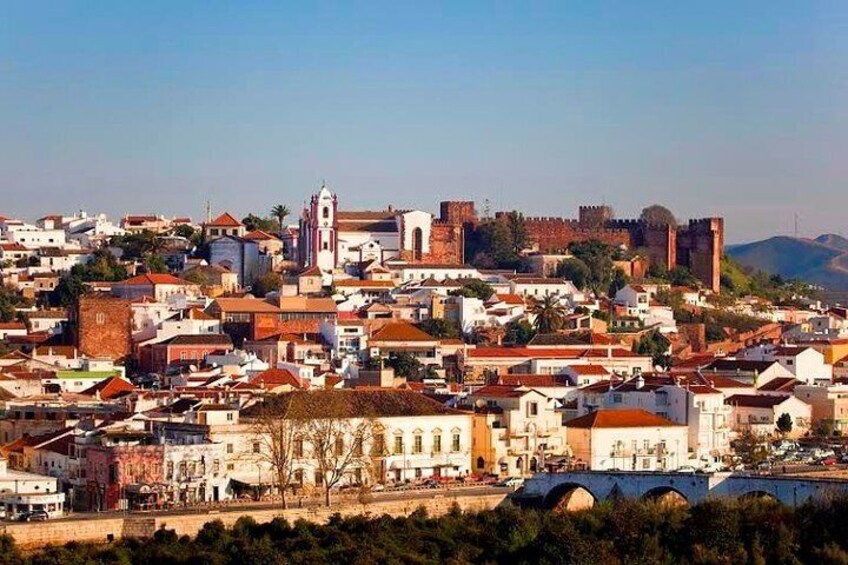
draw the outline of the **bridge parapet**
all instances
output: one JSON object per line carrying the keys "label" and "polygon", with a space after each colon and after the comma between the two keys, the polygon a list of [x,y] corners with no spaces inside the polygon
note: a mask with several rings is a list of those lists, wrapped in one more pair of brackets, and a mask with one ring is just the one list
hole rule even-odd
{"label": "bridge parapet", "polygon": [[618,498],[631,498],[638,499],[675,493],[691,504],[696,504],[708,498],[739,498],[749,496],[768,496],[790,506],[796,506],[810,500],[822,499],[840,494],[848,494],[848,481],[833,479],[813,479],[794,477],[780,477],[727,473],[700,474],[641,472],[603,472],[582,471],[561,473],[539,473],[524,483],[523,496],[542,502],[546,507],[552,507],[575,490],[581,489],[589,493],[596,502]]}

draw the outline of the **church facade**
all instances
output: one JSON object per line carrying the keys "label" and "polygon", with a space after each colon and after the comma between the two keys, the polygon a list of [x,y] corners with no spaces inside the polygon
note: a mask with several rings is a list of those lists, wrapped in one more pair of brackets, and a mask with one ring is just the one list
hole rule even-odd
{"label": "church facade", "polygon": [[380,211],[350,211],[340,210],[337,196],[324,184],[317,194],[313,195],[301,214],[298,244],[298,257],[302,267],[317,267],[324,272],[373,260],[380,262],[395,259],[416,263],[432,263],[460,264],[463,260],[464,229],[462,223],[451,222],[442,217],[436,218],[433,214],[418,210],[396,210],[391,207]]}

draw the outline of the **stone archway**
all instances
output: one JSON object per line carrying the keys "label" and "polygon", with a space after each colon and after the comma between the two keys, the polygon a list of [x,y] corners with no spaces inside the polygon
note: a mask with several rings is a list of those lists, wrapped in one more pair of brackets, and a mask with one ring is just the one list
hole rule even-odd
{"label": "stone archway", "polygon": [[412,231],[412,242],[413,258],[416,262],[422,260],[423,256],[423,231],[421,227],[415,227]]}
{"label": "stone archway", "polygon": [[686,496],[678,490],[669,486],[661,486],[648,490],[642,497],[643,500],[648,500],[653,501],[664,506],[688,506],[690,503]]}
{"label": "stone archway", "polygon": [[546,496],[543,504],[544,508],[557,512],[570,512],[582,510],[593,507],[597,502],[597,497],[584,486],[576,483],[565,483],[553,488]]}

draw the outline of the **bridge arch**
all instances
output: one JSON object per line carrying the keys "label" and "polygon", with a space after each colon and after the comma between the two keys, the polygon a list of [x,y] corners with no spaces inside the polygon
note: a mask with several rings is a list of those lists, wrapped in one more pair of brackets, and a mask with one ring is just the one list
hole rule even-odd
{"label": "bridge arch", "polygon": [[596,504],[599,500],[597,496],[593,493],[584,485],[573,482],[559,484],[549,491],[544,499],[543,506],[547,509],[562,512],[576,511],[590,508]]}
{"label": "bridge arch", "polygon": [[649,490],[642,495],[642,500],[648,500],[656,502],[663,505],[672,506],[688,506],[690,503],[689,499],[679,490],[671,486],[658,486]]}
{"label": "bridge arch", "polygon": [[756,489],[745,492],[738,497],[741,500],[754,500],[776,502],[780,502],[780,499],[773,493],[760,489]]}

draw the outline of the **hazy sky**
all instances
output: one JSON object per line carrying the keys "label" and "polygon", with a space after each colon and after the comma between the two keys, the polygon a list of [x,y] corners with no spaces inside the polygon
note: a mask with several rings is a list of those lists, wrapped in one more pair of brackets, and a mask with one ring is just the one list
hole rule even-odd
{"label": "hazy sky", "polygon": [[730,243],[793,231],[793,213],[799,213],[802,235],[848,231],[848,2],[682,2],[420,3],[368,1],[356,4],[261,2],[66,2],[1,1],[0,17],[0,214],[30,217],[74,210],[202,215],[205,201],[239,215],[284,203],[297,210],[324,179],[339,193],[342,208],[415,207],[436,212],[439,199],[490,199],[492,209],[518,208],[532,215],[575,215],[579,204],[607,202],[624,218],[653,202],[666,203],[680,218],[725,215]]}

